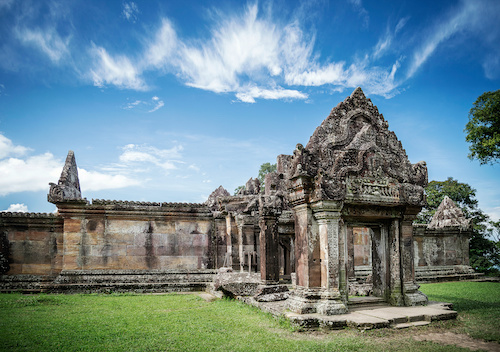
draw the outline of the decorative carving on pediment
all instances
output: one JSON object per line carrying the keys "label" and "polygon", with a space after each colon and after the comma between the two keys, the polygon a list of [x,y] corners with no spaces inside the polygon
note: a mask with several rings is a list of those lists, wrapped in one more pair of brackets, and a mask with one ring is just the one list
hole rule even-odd
{"label": "decorative carving on pediment", "polygon": [[[308,177],[312,179],[312,200],[340,200],[351,197],[369,196],[370,198],[379,197],[378,201],[403,202],[413,205],[423,205],[425,200],[423,189],[427,184],[427,168],[425,162],[411,164],[401,143],[393,132],[388,129],[388,123],[369,99],[365,97],[361,89],[357,88],[351,95],[333,109],[330,114],[316,130],[305,147],[299,144],[296,148],[289,164],[288,174],[292,180],[298,177]],[[288,185],[292,194],[297,187],[292,183]]]}
{"label": "decorative carving on pediment", "polygon": [[367,195],[385,197],[389,197],[399,199],[399,184],[388,178],[382,178],[363,177],[359,178],[348,178],[347,191],[348,195],[358,196]]}

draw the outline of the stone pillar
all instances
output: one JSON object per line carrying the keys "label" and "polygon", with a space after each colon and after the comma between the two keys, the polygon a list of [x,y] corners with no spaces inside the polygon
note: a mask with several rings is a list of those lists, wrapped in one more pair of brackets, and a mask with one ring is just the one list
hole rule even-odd
{"label": "stone pillar", "polygon": [[273,214],[262,214],[260,218],[260,268],[262,284],[267,285],[279,284],[279,239],[277,217]]}
{"label": "stone pillar", "polygon": [[395,306],[400,306],[404,305],[402,293],[401,279],[400,236],[400,219],[393,219],[390,224],[388,236],[389,246],[389,288],[386,293],[388,303]]}
{"label": "stone pillar", "polygon": [[238,253],[239,263],[239,268],[241,272],[247,271],[251,271],[251,268],[249,266],[249,257],[253,257],[255,253],[256,249],[256,238],[254,220],[254,216],[239,214],[241,215],[236,216],[237,232]]}
{"label": "stone pillar", "polygon": [[427,296],[418,290],[419,286],[415,281],[414,255],[413,250],[414,250],[413,241],[413,228],[412,224],[421,208],[416,208],[408,207],[403,215],[400,225],[400,237],[401,265],[401,274],[402,290],[404,302],[404,305],[408,306],[423,305],[427,304]]}
{"label": "stone pillar", "polygon": [[318,304],[317,309],[318,313],[328,315],[341,314],[347,312],[347,308],[341,298],[340,289],[340,284],[341,280],[340,276],[341,260],[339,242],[341,235],[341,213],[342,203],[327,201],[322,201],[313,205],[314,215],[318,223],[318,227],[320,248],[321,276],[321,287],[322,289],[321,300]]}
{"label": "stone pillar", "polygon": [[214,235],[215,237],[214,242],[215,248],[214,268],[217,269],[223,266],[225,258],[227,251],[227,237],[226,220],[223,216],[219,214],[214,214]]}
{"label": "stone pillar", "polygon": [[234,268],[232,270],[238,270],[240,265],[239,261],[237,233],[237,228],[235,224],[235,220],[232,214],[230,212],[226,217],[227,244],[227,251],[225,263],[225,266]]}
{"label": "stone pillar", "polygon": [[339,245],[341,203],[323,201],[312,205],[302,204],[295,207],[295,243],[297,286],[294,296],[291,297],[289,305],[290,310],[300,314],[311,313],[317,313],[329,315],[346,313],[347,309],[341,298],[340,289],[341,276],[340,278],[341,256]]}

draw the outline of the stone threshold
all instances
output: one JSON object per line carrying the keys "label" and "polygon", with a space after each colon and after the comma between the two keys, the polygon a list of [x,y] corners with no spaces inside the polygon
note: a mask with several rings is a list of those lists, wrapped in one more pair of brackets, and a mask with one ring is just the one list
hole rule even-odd
{"label": "stone threshold", "polygon": [[403,307],[385,306],[381,306],[370,309],[357,310],[346,314],[328,316],[319,314],[297,314],[286,310],[287,305],[286,301],[272,302],[258,302],[252,297],[240,297],[238,299],[246,303],[259,308],[278,317],[284,317],[300,328],[309,329],[341,329],[345,327],[357,328],[363,330],[382,328],[394,328],[398,329],[416,326],[426,325],[434,321],[456,319],[458,313],[451,309],[451,303],[432,302],[426,306]]}

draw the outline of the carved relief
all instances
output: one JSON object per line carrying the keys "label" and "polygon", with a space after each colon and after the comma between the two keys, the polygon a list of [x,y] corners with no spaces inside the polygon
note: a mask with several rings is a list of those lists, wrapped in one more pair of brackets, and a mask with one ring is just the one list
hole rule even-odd
{"label": "carved relief", "polygon": [[[388,123],[369,99],[365,97],[361,89],[357,88],[351,95],[333,109],[330,114],[316,130],[305,147],[298,144],[291,159],[290,167],[287,173],[292,179],[302,176],[307,176],[313,178],[312,200],[326,199],[339,200],[351,197],[360,197],[369,196],[371,200],[378,196],[378,202],[400,202],[415,205],[423,205],[425,200],[423,188],[427,185],[427,170],[425,162],[411,164],[401,143],[393,132],[388,130]],[[292,194],[296,193],[297,189],[296,185],[288,184]]]}

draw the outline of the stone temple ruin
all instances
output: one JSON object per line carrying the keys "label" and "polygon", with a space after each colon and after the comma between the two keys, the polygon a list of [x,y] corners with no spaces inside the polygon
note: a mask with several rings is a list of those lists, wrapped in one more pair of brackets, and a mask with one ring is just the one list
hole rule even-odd
{"label": "stone temple ruin", "polygon": [[350,96],[336,106],[313,134],[306,146],[298,144],[292,155],[278,155],[277,171],[266,175],[264,188],[258,180],[251,178],[237,195],[231,196],[222,186],[215,190],[205,204],[128,202],[82,198],[74,153],[69,152],[58,184],[51,183],[47,200],[57,205],[57,214],[0,213],[0,250],[5,259],[4,272],[0,279],[1,291],[90,292],[124,291],[147,292],[189,291],[211,289],[235,296],[253,296],[256,301],[286,300],[286,309],[299,314],[318,313],[329,316],[348,312],[353,295],[367,295],[394,306],[426,305],[427,297],[419,291],[417,282],[469,278],[475,275],[469,264],[468,251],[469,222],[450,198],[445,198],[429,226],[412,224],[425,203],[424,187],[428,184],[426,162],[411,164],[400,142],[376,107],[358,87]]}

